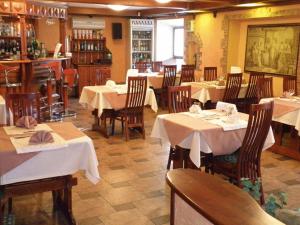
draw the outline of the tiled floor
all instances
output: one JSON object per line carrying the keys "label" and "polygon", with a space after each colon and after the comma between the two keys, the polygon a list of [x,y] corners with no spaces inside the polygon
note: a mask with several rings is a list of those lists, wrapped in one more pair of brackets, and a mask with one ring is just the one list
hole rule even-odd
{"label": "tiled floor", "polygon": [[[146,111],[146,141],[137,136],[128,142],[124,141],[119,128],[116,136],[105,139],[96,132],[90,131],[85,132],[93,139],[100,164],[99,169],[102,180],[95,186],[87,180],[82,173],[76,174],[78,178],[78,186],[74,187],[73,198],[73,207],[74,215],[79,225],[98,225],[102,224],[109,225],[154,225],[169,224],[169,189],[165,182],[166,168],[168,153],[162,150],[158,141],[149,137],[156,114],[148,109]],[[295,161],[283,156],[274,154],[270,152],[264,152],[262,158],[263,181],[265,193],[277,191],[286,191],[289,197],[287,208],[300,208],[300,162]],[[50,193],[32,195],[14,199],[14,212],[16,219],[16,224],[25,225],[43,225],[66,224],[61,215],[52,213],[52,202]],[[82,109],[76,102],[72,106],[78,113],[77,119],[73,121],[78,127],[90,129],[93,119],[87,111]]]}

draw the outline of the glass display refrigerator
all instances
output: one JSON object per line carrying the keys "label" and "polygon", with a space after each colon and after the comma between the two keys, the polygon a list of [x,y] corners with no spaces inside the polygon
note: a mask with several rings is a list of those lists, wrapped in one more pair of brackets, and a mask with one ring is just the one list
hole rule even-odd
{"label": "glass display refrigerator", "polygon": [[135,68],[135,63],[140,62],[146,62],[150,64],[153,59],[154,55],[154,20],[148,19],[131,19],[130,22],[130,38],[131,36],[130,47],[131,51],[130,54],[131,64],[131,68]]}

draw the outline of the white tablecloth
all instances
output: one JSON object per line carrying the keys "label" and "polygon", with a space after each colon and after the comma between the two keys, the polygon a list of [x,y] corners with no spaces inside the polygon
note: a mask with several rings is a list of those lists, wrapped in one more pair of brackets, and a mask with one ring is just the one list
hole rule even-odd
{"label": "white tablecloth", "polygon": [[3,185],[13,183],[54,177],[68,175],[73,174],[80,170],[85,170],[85,175],[92,183],[96,184],[100,179],[98,168],[98,162],[92,140],[89,137],[85,136],[80,138],[74,139],[67,141],[69,147],[60,149],[48,151],[44,151],[39,153],[30,159],[21,164],[15,168],[6,173],[2,176],[0,176],[0,185]]}
{"label": "white tablecloth", "polygon": [[[294,126],[297,131],[298,131],[298,135],[300,136],[300,109],[298,110],[294,110],[296,111],[289,112],[279,117],[275,117],[273,116],[272,120],[278,122],[292,126]],[[275,98],[268,98],[266,99],[261,99],[260,103],[262,103],[270,101],[274,99]],[[300,104],[299,102],[298,104]]]}
{"label": "white tablecloth", "polygon": [[[110,87],[106,86],[87,86],[83,88],[79,101],[80,104],[92,111],[96,109],[98,109],[98,116],[100,117],[103,111],[103,109],[112,109],[111,103],[103,96],[103,93],[108,92],[117,92]],[[158,108],[156,98],[153,90],[151,89],[147,89],[145,101],[145,105],[150,105],[152,110],[156,112],[157,112]],[[124,88],[124,85],[117,85],[121,88]]]}
{"label": "white tablecloth", "polygon": [[[179,144],[181,147],[191,149],[190,153],[190,157],[192,161],[197,167],[201,167],[201,152],[208,153],[212,153],[212,150],[201,133],[201,131],[202,130],[198,131],[195,130],[188,136]],[[166,150],[167,151],[169,151],[170,147],[170,142],[167,131],[166,130],[163,121],[165,116],[171,116],[168,114],[164,115],[159,115],[156,119],[152,130],[151,137],[157,138],[161,140],[162,148]],[[275,142],[272,129],[270,128],[268,135],[265,142],[264,149],[264,150],[272,146]],[[240,144],[237,148],[233,149],[232,150],[232,154],[242,143],[242,138]],[[178,121],[179,124],[183,123],[183,127],[185,122],[186,121]],[[180,130],[176,130],[173,132],[180,132]]]}
{"label": "white tablecloth", "polygon": [[7,120],[6,115],[6,109],[5,102],[4,98],[0,95],[0,126],[2,123],[2,125],[6,124]]}
{"label": "white tablecloth", "polygon": [[[216,85],[216,81],[212,81],[208,82],[187,82],[180,84],[184,86],[191,85],[192,87],[199,88],[199,90],[194,92],[193,92],[191,97],[198,100],[202,103],[205,104],[206,102],[211,100],[215,102],[220,101],[222,100],[225,89],[225,86],[220,86]],[[248,84],[242,84],[238,97],[241,98],[245,97],[247,89]],[[217,91],[221,93],[216,94],[216,97],[212,98],[210,94],[210,91]],[[222,92],[222,93],[220,92],[221,90]]]}

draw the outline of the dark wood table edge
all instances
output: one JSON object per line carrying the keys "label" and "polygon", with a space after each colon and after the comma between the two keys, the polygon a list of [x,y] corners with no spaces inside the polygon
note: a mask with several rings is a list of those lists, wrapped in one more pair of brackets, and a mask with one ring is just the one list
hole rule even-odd
{"label": "dark wood table edge", "polygon": [[53,199],[53,211],[60,210],[62,211],[67,221],[70,225],[77,225],[72,211],[72,187],[77,185],[77,179],[71,175],[65,175],[67,176],[62,176],[50,178],[40,179],[29,181],[24,182],[20,182],[4,185],[0,185],[0,225],[3,225],[3,211],[2,207],[6,200],[13,197],[33,194],[45,192],[52,191]]}

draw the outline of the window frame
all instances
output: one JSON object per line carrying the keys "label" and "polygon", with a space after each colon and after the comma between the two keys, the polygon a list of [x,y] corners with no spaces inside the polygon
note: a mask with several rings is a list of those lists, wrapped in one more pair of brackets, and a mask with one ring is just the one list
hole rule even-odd
{"label": "window frame", "polygon": [[[184,42],[183,45],[183,55],[181,56],[175,55],[175,30],[179,30],[182,29],[183,31],[183,33],[184,34],[184,26],[175,26],[177,27],[173,27],[173,58],[178,59],[183,59],[184,55]],[[183,40],[184,39],[184,35],[183,36]]]}

